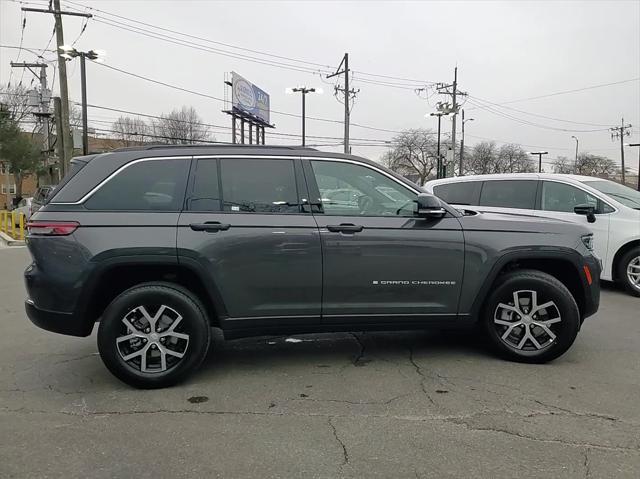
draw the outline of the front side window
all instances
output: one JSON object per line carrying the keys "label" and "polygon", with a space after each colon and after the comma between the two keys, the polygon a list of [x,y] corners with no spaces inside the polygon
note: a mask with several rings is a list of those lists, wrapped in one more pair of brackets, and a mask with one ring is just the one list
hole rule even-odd
{"label": "front side window", "polygon": [[147,160],[132,164],[122,170],[98,189],[85,203],[86,208],[95,210],[138,211],[180,211],[182,207],[189,168],[189,160]]}
{"label": "front side window", "polygon": [[589,205],[595,207],[598,211],[598,199],[586,192],[580,189],[570,185],[562,183],[550,181],[544,181],[542,189],[541,210],[549,211],[573,213],[576,205]]}
{"label": "front side window", "polygon": [[480,197],[480,205],[484,206],[508,208],[521,209],[533,209],[535,204],[535,199],[537,187],[537,182],[534,180],[493,180],[484,182]]}
{"label": "front side window", "polygon": [[437,185],[434,188],[434,194],[449,204],[460,205],[477,205],[479,200],[480,188],[482,183],[478,181],[466,181],[460,182]]}
{"label": "front side window", "polygon": [[222,188],[222,211],[241,212],[286,213],[297,213],[301,211],[296,183],[294,164],[293,160],[283,159],[258,159],[240,158],[236,159],[220,159],[220,169]]}
{"label": "front side window", "polygon": [[417,194],[388,177],[370,168],[350,163],[329,161],[311,161],[313,171],[320,193],[324,214],[342,216],[358,215],[377,216],[412,216],[415,210]]}

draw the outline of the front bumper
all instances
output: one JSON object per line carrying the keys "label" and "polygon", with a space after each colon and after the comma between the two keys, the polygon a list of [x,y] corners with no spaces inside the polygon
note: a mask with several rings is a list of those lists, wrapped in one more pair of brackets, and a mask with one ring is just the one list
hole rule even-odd
{"label": "front bumper", "polygon": [[[592,255],[585,258],[582,274],[582,279],[584,294],[584,305],[582,313],[582,319],[584,319],[595,314],[598,310],[600,302],[600,277],[602,269],[601,262],[599,259]],[[590,275],[590,282],[586,270],[585,272],[584,267],[588,268]]]}
{"label": "front bumper", "polygon": [[32,323],[41,328],[49,331],[67,335],[85,337],[91,334],[93,327],[92,323],[88,324],[83,319],[78,317],[72,313],[55,312],[37,308],[31,299],[25,300],[25,307],[26,313]]}

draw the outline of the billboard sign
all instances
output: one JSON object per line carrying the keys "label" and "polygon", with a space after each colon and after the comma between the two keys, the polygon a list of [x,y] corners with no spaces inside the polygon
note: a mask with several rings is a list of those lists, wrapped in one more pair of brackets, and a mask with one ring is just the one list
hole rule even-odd
{"label": "billboard sign", "polygon": [[270,98],[268,94],[236,73],[232,71],[232,104],[233,108],[254,116],[268,124],[270,117]]}

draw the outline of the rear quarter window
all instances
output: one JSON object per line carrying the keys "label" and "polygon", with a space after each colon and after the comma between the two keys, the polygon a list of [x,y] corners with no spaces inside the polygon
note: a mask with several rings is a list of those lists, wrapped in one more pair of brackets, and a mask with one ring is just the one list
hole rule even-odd
{"label": "rear quarter window", "polygon": [[123,169],[105,183],[91,196],[85,202],[85,208],[95,210],[122,211],[181,211],[183,203],[190,162],[183,159],[177,160],[147,160],[132,164]]}

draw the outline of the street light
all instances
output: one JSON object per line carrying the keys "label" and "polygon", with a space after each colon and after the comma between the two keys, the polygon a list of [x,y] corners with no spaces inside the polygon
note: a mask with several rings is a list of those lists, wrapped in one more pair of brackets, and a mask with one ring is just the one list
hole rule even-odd
{"label": "street light", "polygon": [[290,94],[297,93],[301,93],[302,99],[302,146],[305,146],[306,138],[306,126],[305,122],[306,114],[306,101],[305,99],[307,94],[312,93],[322,94],[323,90],[320,88],[310,88],[303,86],[299,86],[301,87],[286,88],[285,93]]}
{"label": "street light", "polygon": [[86,155],[89,153],[88,142],[87,99],[86,94],[86,80],[85,59],[88,58],[99,63],[104,62],[103,57],[106,56],[106,52],[102,50],[91,50],[87,52],[83,52],[79,51],[72,46],[63,45],[58,48],[63,52],[60,56],[66,60],[70,61],[77,57],[80,57],[81,65],[81,78],[82,100],[82,113],[83,135],[83,154]]}
{"label": "street light", "polygon": [[572,138],[575,139],[576,143],[575,155],[574,170],[574,174],[577,174],[577,170],[578,152],[578,147],[579,141],[577,137],[573,135],[572,134]]}
{"label": "street light", "polygon": [[464,148],[465,128],[465,123],[469,121],[474,121],[474,119],[473,118],[465,119],[464,109],[462,109],[462,130],[461,147],[460,151],[459,172],[459,176],[464,176],[463,163]]}
{"label": "street light", "polygon": [[542,172],[542,155],[546,155],[549,153],[545,151],[544,152],[540,151],[541,152],[529,152],[529,154],[534,155],[538,155],[539,159],[539,173]]}
{"label": "street light", "polygon": [[633,147],[638,147],[638,169],[637,186],[637,190],[640,191],[640,143],[628,143],[624,145],[626,146]]}
{"label": "street light", "polygon": [[439,111],[437,112],[433,112],[428,115],[431,116],[438,116],[438,122],[437,145],[437,171],[436,178],[438,179],[443,177],[443,169],[442,160],[440,152],[441,123],[441,116],[446,116],[450,113],[447,111]]}

